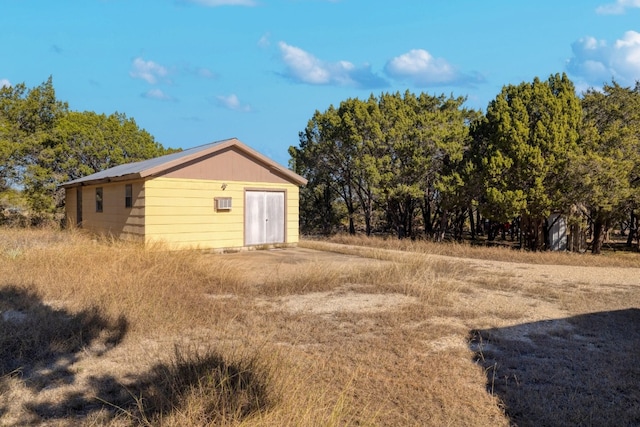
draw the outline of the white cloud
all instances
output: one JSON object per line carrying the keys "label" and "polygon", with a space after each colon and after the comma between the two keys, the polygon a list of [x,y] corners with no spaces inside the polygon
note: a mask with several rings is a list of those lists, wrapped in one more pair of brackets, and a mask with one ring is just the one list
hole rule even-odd
{"label": "white cloud", "polygon": [[589,84],[600,85],[613,79],[624,85],[633,85],[635,81],[640,80],[640,33],[633,31],[627,31],[622,37],[610,45],[605,41],[596,39],[592,37],[585,37],[572,44],[573,56],[567,63],[567,68],[571,74],[583,79]]}
{"label": "white cloud", "polygon": [[230,94],[232,95],[225,96],[221,95],[216,97],[218,105],[225,108],[236,111],[245,112],[250,112],[252,108],[248,105],[242,104],[236,94]]}
{"label": "white cloud", "polygon": [[144,98],[160,100],[165,101],[172,101],[175,99],[166,94],[161,90],[156,88],[153,89],[151,89],[142,95]]}
{"label": "white cloud", "polygon": [[208,7],[229,6],[255,6],[257,3],[253,0],[183,0],[184,2],[189,3],[195,4]]}
{"label": "white cloud", "polygon": [[317,58],[301,49],[287,44],[280,41],[279,46],[283,61],[287,67],[290,76],[304,83],[317,84],[329,84],[332,78],[329,68],[329,64],[325,64]]}
{"label": "white cloud", "polygon": [[396,57],[387,62],[385,66],[385,71],[388,76],[397,80],[408,80],[417,86],[438,85],[463,85],[475,82],[479,82],[483,80],[480,76],[471,76],[461,73],[445,59],[433,57],[428,51],[421,49],[413,49],[406,53]]}
{"label": "white cloud", "polygon": [[196,75],[199,77],[207,79],[212,79],[217,77],[216,73],[215,73],[209,69],[204,67],[201,67],[196,70]]}
{"label": "white cloud", "polygon": [[215,79],[219,77],[216,73],[209,68],[187,64],[184,64],[178,67],[173,67],[169,70],[171,75],[177,75],[182,76],[186,75],[206,79]]}
{"label": "white cloud", "polygon": [[258,46],[262,48],[266,48],[270,46],[271,44],[270,40],[271,34],[269,33],[265,33],[259,40],[257,44],[258,44]]}
{"label": "white cloud", "polygon": [[130,73],[130,77],[143,79],[150,84],[156,84],[158,80],[167,76],[168,72],[167,68],[152,61],[146,61],[140,57],[134,59]]}
{"label": "white cloud", "polygon": [[616,2],[603,5],[596,8],[596,13],[601,14],[621,14],[625,13],[627,9],[632,8],[640,8],[640,0],[616,0]]}
{"label": "white cloud", "polygon": [[309,53],[297,47],[289,45],[284,42],[279,42],[278,46],[280,50],[281,58],[286,67],[286,71],[284,75],[294,81],[314,85],[327,85],[350,86],[370,88],[382,87],[387,86],[387,82],[380,77],[372,73],[369,65],[365,64],[361,67],[357,67],[350,62],[346,61],[329,62],[321,60]]}
{"label": "white cloud", "polygon": [[12,86],[9,80],[5,79],[0,79],[0,88],[5,87],[10,87]]}

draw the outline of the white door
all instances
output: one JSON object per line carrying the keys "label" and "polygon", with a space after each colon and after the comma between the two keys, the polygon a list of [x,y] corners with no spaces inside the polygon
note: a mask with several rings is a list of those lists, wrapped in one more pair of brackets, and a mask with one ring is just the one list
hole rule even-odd
{"label": "white door", "polygon": [[285,201],[284,192],[251,191],[247,191],[245,198],[245,245],[253,245],[279,243],[284,243],[285,235]]}

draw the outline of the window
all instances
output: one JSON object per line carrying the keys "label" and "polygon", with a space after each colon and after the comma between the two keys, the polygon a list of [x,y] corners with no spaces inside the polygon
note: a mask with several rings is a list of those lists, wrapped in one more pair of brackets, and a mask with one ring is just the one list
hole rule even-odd
{"label": "window", "polygon": [[132,206],[132,184],[126,184],[125,187],[125,208],[131,208]]}
{"label": "window", "polygon": [[232,198],[230,197],[222,197],[218,198],[215,198],[215,204],[216,210],[231,210],[232,206]]}
{"label": "window", "polygon": [[103,188],[101,187],[97,187],[96,190],[96,212],[103,212]]}

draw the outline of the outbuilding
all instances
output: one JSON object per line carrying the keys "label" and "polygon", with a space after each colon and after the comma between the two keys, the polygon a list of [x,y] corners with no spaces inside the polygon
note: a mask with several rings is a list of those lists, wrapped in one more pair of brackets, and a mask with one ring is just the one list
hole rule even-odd
{"label": "outbuilding", "polygon": [[304,178],[254,150],[237,139],[232,138],[143,161],[121,165],[61,184],[66,194],[66,219],[68,224],[99,234],[142,241],[146,244],[163,243],[170,249],[226,249],[250,247],[260,245],[297,244],[299,236],[299,187],[307,183]]}

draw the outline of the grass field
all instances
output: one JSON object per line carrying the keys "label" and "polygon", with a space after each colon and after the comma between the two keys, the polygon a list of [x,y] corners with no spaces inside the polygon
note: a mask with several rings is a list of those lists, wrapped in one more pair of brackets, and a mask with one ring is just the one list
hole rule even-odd
{"label": "grass field", "polygon": [[578,255],[566,254],[535,254],[503,249],[392,240],[340,238],[329,241],[304,241],[296,248],[217,254],[163,251],[161,247],[147,249],[118,241],[94,240],[82,234],[56,231],[0,229],[0,426],[47,425],[241,425],[246,426],[441,425],[640,425],[640,263],[637,254]]}

